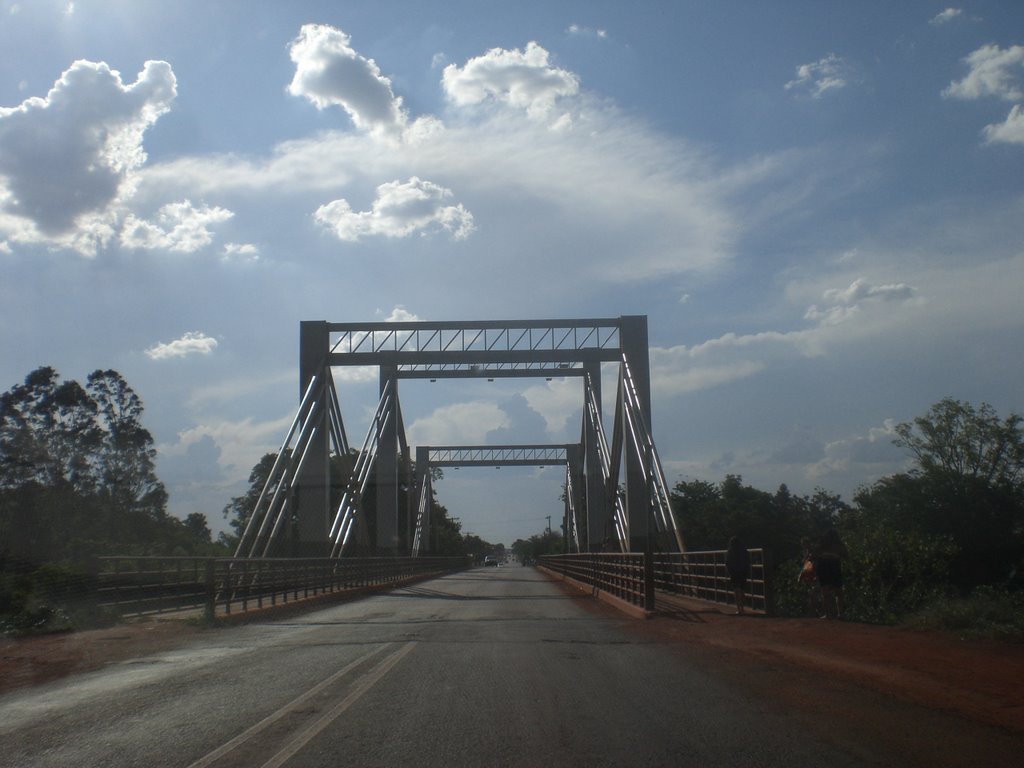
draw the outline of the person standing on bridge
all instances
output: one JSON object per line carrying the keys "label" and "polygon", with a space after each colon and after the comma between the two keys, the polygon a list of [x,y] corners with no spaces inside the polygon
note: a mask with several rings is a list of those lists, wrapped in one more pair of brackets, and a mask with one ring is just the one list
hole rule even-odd
{"label": "person standing on bridge", "polygon": [[744,603],[744,592],[751,565],[749,553],[738,536],[733,536],[729,542],[725,558],[726,569],[733,587],[736,606],[736,614],[741,615],[745,612]]}
{"label": "person standing on bridge", "polygon": [[849,555],[836,529],[832,528],[827,531],[821,540],[818,548],[815,566],[822,593],[823,605],[823,619],[831,616],[833,611],[836,618],[842,619],[843,607],[843,585],[842,560]]}

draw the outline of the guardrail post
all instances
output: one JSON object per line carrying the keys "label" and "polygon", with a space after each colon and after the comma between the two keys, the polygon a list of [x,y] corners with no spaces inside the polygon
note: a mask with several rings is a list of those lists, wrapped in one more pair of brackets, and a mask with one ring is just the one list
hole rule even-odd
{"label": "guardrail post", "polygon": [[654,562],[653,553],[647,550],[643,555],[643,566],[644,610],[653,612],[655,609],[655,595]]}
{"label": "guardrail post", "polygon": [[205,593],[204,617],[207,622],[213,622],[215,615],[215,609],[216,593],[214,573],[214,558],[207,558],[204,563],[205,567],[204,579]]}

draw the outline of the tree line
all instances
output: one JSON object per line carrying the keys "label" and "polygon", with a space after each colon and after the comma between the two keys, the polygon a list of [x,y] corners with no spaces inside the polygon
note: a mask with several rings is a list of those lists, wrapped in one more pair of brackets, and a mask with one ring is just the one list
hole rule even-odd
{"label": "tree line", "polygon": [[977,407],[948,397],[931,406],[927,414],[896,426],[894,443],[906,450],[914,465],[908,471],[888,476],[857,490],[851,504],[820,488],[808,496],[795,495],[783,484],[773,494],[744,485],[740,476],[728,476],[718,484],[697,480],[679,481],[671,492],[672,503],[688,549],[722,549],[732,535],[740,535],[748,545],[766,547],[775,563],[773,576],[777,607],[784,613],[802,613],[807,596],[796,581],[805,540],[816,543],[830,528],[838,531],[850,555],[844,566],[848,615],[867,621],[892,622],[937,601],[995,591],[1010,595],[1015,611],[1023,607],[1024,565],[1024,432],[1020,415],[1012,414],[1003,419],[987,403]]}

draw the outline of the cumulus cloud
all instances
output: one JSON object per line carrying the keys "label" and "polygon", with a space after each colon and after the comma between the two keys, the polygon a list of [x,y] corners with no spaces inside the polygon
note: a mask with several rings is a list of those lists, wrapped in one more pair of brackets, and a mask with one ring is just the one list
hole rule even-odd
{"label": "cumulus cloud", "polygon": [[425,235],[438,229],[448,231],[455,240],[465,239],[474,229],[472,214],[462,205],[444,205],[445,201],[452,196],[452,191],[414,176],[404,183],[397,180],[380,185],[371,211],[353,212],[346,199],[339,199],[320,207],[314,214],[315,220],[332,231],[340,240],[354,242],[365,236],[407,237],[416,232]]}
{"label": "cumulus cloud", "polygon": [[954,8],[950,7],[939,13],[931,19],[929,23],[933,25],[941,25],[949,22],[962,15],[963,11],[959,8]]}
{"label": "cumulus cloud", "polygon": [[281,436],[285,433],[293,416],[289,415],[280,419],[258,422],[248,417],[240,421],[210,420],[178,433],[176,442],[158,445],[158,451],[161,456],[186,456],[193,445],[205,445],[207,455],[218,451],[218,463],[225,473],[225,480],[229,482],[240,482],[246,479],[251,469],[264,454],[278,449]]}
{"label": "cumulus cloud", "polygon": [[[31,97],[15,108],[0,107],[0,203],[3,211],[23,225],[12,237],[28,241],[59,241],[86,253],[111,232],[96,230],[97,221],[121,195],[130,193],[129,173],[143,164],[146,157],[142,145],[143,134],[169,107],[176,94],[176,81],[170,65],[161,61],[147,61],[133,84],[125,85],[119,72],[102,63],[78,60],[64,73],[45,97]],[[90,215],[93,231],[76,240],[75,229],[88,229]],[[15,226],[11,219],[4,218],[0,225]]]}
{"label": "cumulus cloud", "polygon": [[151,250],[165,250],[184,253],[194,252],[212,243],[212,234],[207,227],[230,219],[234,214],[225,208],[204,206],[197,208],[188,200],[164,205],[159,211],[155,222],[148,222],[131,215],[126,218],[120,236],[120,243],[127,248]]}
{"label": "cumulus cloud", "polygon": [[844,321],[860,311],[860,306],[868,302],[880,302],[905,301],[913,297],[915,292],[913,287],[903,283],[880,285],[872,285],[862,278],[858,278],[846,289],[829,289],[823,293],[824,306],[812,305],[805,314],[805,319],[826,324],[833,324]]}
{"label": "cumulus cloud", "polygon": [[785,89],[808,94],[812,98],[821,98],[826,92],[843,88],[848,84],[847,66],[842,58],[831,53],[818,61],[798,66],[796,70],[796,78],[786,83]]}
{"label": "cumulus cloud", "polygon": [[906,456],[894,444],[896,422],[892,419],[886,419],[881,426],[868,428],[867,434],[853,434],[834,439],[824,445],[824,456],[805,467],[805,476],[814,483],[828,482],[847,477],[869,478],[879,477],[899,470],[901,465],[906,463]]}
{"label": "cumulus cloud", "polygon": [[200,332],[186,332],[181,338],[167,343],[158,343],[144,352],[151,360],[161,360],[184,357],[195,354],[208,355],[212,353],[218,345],[217,340]]}
{"label": "cumulus cloud", "polygon": [[522,394],[530,409],[543,417],[548,435],[559,435],[566,429],[569,417],[580,412],[583,406],[583,390],[579,379],[567,377],[528,387]]}
{"label": "cumulus cloud", "polygon": [[1014,105],[1005,122],[987,126],[983,131],[986,141],[990,143],[1011,143],[1024,144],[1024,112],[1021,105]]}
{"label": "cumulus cloud", "polygon": [[545,117],[559,98],[573,95],[579,92],[579,80],[572,72],[552,66],[549,62],[549,52],[535,42],[529,42],[524,50],[493,48],[483,55],[469,59],[463,68],[451,63],[443,70],[442,85],[449,100],[459,106],[477,105],[490,98],[524,110],[533,117]]}
{"label": "cumulus cloud", "polygon": [[350,46],[351,38],[341,30],[327,25],[309,24],[302,26],[299,36],[291,44],[289,53],[297,68],[288,89],[291,94],[306,98],[319,109],[335,106],[343,107],[358,128],[387,134],[400,131],[407,121],[400,98],[393,93],[390,80],[382,74],[374,60],[365,58]]}
{"label": "cumulus cloud", "polygon": [[418,445],[453,445],[482,444],[489,432],[510,426],[509,416],[500,406],[492,402],[476,401],[449,405],[438,408],[431,415],[414,421],[407,428],[410,443]]}
{"label": "cumulus cloud", "polygon": [[231,242],[225,243],[221,259],[226,262],[253,263],[259,261],[260,257],[259,249],[256,245],[248,243],[236,243]]}
{"label": "cumulus cloud", "polygon": [[1024,46],[1015,45],[1004,50],[994,44],[988,44],[970,53],[964,60],[968,65],[970,72],[961,80],[953,82],[941,92],[944,97],[971,100],[989,96],[994,96],[1005,100],[1016,101],[1024,99],[1024,94],[1020,82],[1021,71],[1024,66]]}

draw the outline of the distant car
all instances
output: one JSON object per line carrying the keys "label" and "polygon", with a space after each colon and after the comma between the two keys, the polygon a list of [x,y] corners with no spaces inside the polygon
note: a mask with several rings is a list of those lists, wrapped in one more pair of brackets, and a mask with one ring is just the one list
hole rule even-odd
{"label": "distant car", "polygon": [[484,559],[484,564],[486,567],[493,566],[497,567],[499,565],[498,560],[495,556],[487,555]]}

